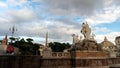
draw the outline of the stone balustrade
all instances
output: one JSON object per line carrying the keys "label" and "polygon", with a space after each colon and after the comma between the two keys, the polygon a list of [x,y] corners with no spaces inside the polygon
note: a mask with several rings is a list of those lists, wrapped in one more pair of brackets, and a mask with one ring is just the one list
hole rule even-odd
{"label": "stone balustrade", "polygon": [[52,57],[55,58],[70,58],[71,56],[69,52],[52,52]]}

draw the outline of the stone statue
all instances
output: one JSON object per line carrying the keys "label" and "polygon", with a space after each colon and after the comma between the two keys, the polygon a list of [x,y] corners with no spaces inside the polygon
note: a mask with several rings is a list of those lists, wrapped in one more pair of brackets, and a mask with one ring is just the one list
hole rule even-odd
{"label": "stone statue", "polygon": [[91,40],[94,40],[95,42],[94,36],[95,38],[95,34],[93,34],[92,33]]}
{"label": "stone statue", "polygon": [[73,42],[74,44],[79,42],[78,36],[74,34],[72,35],[73,39]]}
{"label": "stone statue", "polygon": [[84,35],[85,39],[90,39],[91,29],[87,23],[88,22],[82,24],[81,34],[82,33]]}

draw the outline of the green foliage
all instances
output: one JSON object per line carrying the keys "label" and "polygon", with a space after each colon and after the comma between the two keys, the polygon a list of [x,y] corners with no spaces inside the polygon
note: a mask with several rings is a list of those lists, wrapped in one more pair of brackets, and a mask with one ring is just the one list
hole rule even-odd
{"label": "green foliage", "polygon": [[[34,44],[30,41],[26,42],[24,38],[20,39],[22,40],[16,41],[14,43],[10,43],[10,45],[14,45],[12,46],[19,48],[22,55],[35,55],[39,53],[39,52],[38,48],[39,50],[39,44]],[[27,39],[26,38],[26,40],[27,40]],[[30,40],[31,40],[31,39],[30,38]],[[33,41],[33,40],[32,39],[32,41]]]}
{"label": "green foliage", "polygon": [[71,45],[69,43],[65,43],[53,42],[54,43],[50,42],[49,45],[51,48],[53,52],[63,52],[64,49],[66,49],[70,48]]}
{"label": "green foliage", "polygon": [[26,42],[32,43],[33,39],[29,38],[25,39],[28,41]]}
{"label": "green foliage", "polygon": [[23,37],[20,41],[21,43],[25,43],[25,41]]}
{"label": "green foliage", "polygon": [[15,42],[15,38],[13,37],[8,38],[12,41],[11,42],[12,44],[14,40]]}
{"label": "green foliage", "polygon": [[0,40],[0,43],[2,43],[2,40]]}
{"label": "green foliage", "polygon": [[15,38],[14,37],[10,37],[11,40],[15,40]]}

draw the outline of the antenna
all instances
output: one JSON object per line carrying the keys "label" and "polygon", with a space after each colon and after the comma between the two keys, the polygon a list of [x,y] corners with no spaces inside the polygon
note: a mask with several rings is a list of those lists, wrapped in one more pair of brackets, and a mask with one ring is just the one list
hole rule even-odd
{"label": "antenna", "polygon": [[13,38],[13,36],[17,30],[15,27],[15,25],[12,25],[14,26],[10,28],[9,31],[11,31],[12,36]]}

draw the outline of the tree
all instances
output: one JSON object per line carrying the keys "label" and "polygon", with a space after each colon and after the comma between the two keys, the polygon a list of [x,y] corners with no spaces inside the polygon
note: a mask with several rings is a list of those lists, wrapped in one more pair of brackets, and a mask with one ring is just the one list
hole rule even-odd
{"label": "tree", "polygon": [[33,41],[30,39],[28,40],[31,40],[26,42],[24,38],[23,38],[17,41],[14,41],[16,42],[9,44],[15,47],[19,48],[20,51],[22,55],[36,55],[37,54],[38,56],[39,44],[34,44],[30,41]]}
{"label": "tree", "polygon": [[12,44],[14,40],[15,42],[15,38],[13,37],[8,38],[12,41],[11,42]]}
{"label": "tree", "polygon": [[20,42],[25,43],[25,41],[23,37],[20,41]]}
{"label": "tree", "polygon": [[33,39],[29,38],[25,39],[28,41],[26,42],[32,43]]}
{"label": "tree", "polygon": [[68,43],[65,43],[53,42],[54,43],[50,42],[49,45],[51,48],[53,52],[63,52],[64,50],[65,49],[71,48],[69,47],[72,46]]}
{"label": "tree", "polygon": [[36,55],[40,55],[39,48],[39,46],[44,46],[40,44],[33,44],[34,46],[34,53],[32,54]]}
{"label": "tree", "polygon": [[2,40],[0,40],[0,43],[2,43]]}

